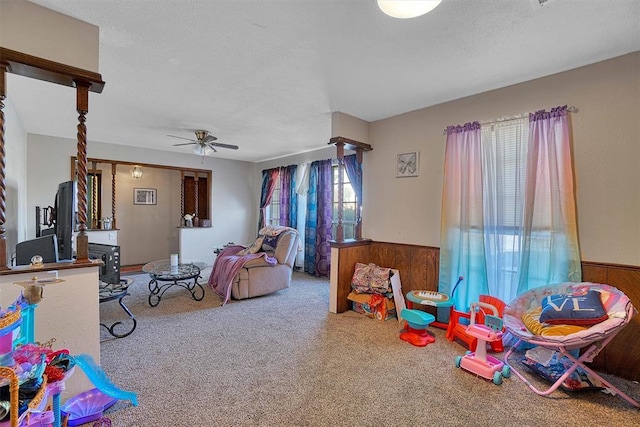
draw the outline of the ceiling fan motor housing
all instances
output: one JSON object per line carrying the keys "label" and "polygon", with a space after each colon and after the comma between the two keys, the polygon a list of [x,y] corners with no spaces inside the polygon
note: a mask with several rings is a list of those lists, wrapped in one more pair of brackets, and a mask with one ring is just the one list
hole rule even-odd
{"label": "ceiling fan motor housing", "polygon": [[197,141],[201,141],[208,136],[209,132],[205,130],[196,130],[195,132],[196,138],[199,140]]}

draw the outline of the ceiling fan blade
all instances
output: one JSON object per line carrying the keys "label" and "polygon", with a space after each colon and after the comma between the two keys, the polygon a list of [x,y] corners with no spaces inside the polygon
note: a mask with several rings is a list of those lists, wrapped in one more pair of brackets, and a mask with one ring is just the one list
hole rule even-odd
{"label": "ceiling fan blade", "polygon": [[217,151],[215,147],[213,146],[216,144],[211,143],[207,143],[206,146],[207,146],[213,150],[213,152],[217,153]]}
{"label": "ceiling fan blade", "polygon": [[192,142],[187,143],[173,144],[173,146],[179,146],[190,145],[197,144],[199,143],[194,141]]}
{"label": "ceiling fan blade", "polygon": [[171,135],[166,135],[170,137],[182,139],[190,141],[195,142],[193,139],[189,138],[187,138],[179,136]]}
{"label": "ceiling fan blade", "polygon": [[222,148],[232,149],[237,150],[239,147],[235,145],[226,144],[222,143],[212,143],[214,142],[208,144],[211,145]]}
{"label": "ceiling fan blade", "polygon": [[208,135],[201,141],[199,142],[206,143],[212,142],[214,141],[218,138],[212,135]]}

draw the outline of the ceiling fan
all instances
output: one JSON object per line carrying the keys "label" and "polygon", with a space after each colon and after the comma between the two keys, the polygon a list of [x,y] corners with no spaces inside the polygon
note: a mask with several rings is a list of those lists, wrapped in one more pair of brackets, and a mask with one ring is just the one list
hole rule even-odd
{"label": "ceiling fan", "polygon": [[193,149],[196,154],[204,156],[217,152],[216,147],[220,148],[224,148],[237,150],[240,147],[233,145],[214,142],[218,139],[206,130],[195,130],[196,140],[179,136],[171,135],[166,136],[187,140],[191,142],[185,143],[175,144],[172,146],[194,145]]}

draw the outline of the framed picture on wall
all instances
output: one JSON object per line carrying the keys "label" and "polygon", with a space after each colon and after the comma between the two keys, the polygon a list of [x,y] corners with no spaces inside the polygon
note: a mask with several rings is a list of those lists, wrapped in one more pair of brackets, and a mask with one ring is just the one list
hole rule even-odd
{"label": "framed picture on wall", "polygon": [[145,188],[134,188],[134,204],[139,205],[157,205],[157,189]]}
{"label": "framed picture on wall", "polygon": [[419,151],[406,153],[398,154],[397,158],[397,162],[396,177],[417,177],[419,174]]}

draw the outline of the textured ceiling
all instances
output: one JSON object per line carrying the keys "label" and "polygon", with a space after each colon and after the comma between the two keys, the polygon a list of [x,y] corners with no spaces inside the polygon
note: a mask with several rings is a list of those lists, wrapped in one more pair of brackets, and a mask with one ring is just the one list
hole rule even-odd
{"label": "textured ceiling", "polygon": [[[542,7],[534,0],[446,0],[430,14],[407,20],[392,19],[379,11],[374,0],[32,0],[38,4],[100,27],[100,72],[107,85],[101,95],[91,94],[87,125],[89,140],[189,153],[191,148],[171,146],[179,141],[166,134],[192,137],[194,129],[208,129],[220,142],[241,146],[237,151],[219,149],[216,157],[251,161],[260,161],[325,147],[330,137],[331,112],[338,111],[371,121],[578,67],[640,50],[640,0],[550,0]],[[9,75],[9,96],[29,133],[75,138],[75,92],[66,88]],[[72,113],[59,106],[68,98]]]}

